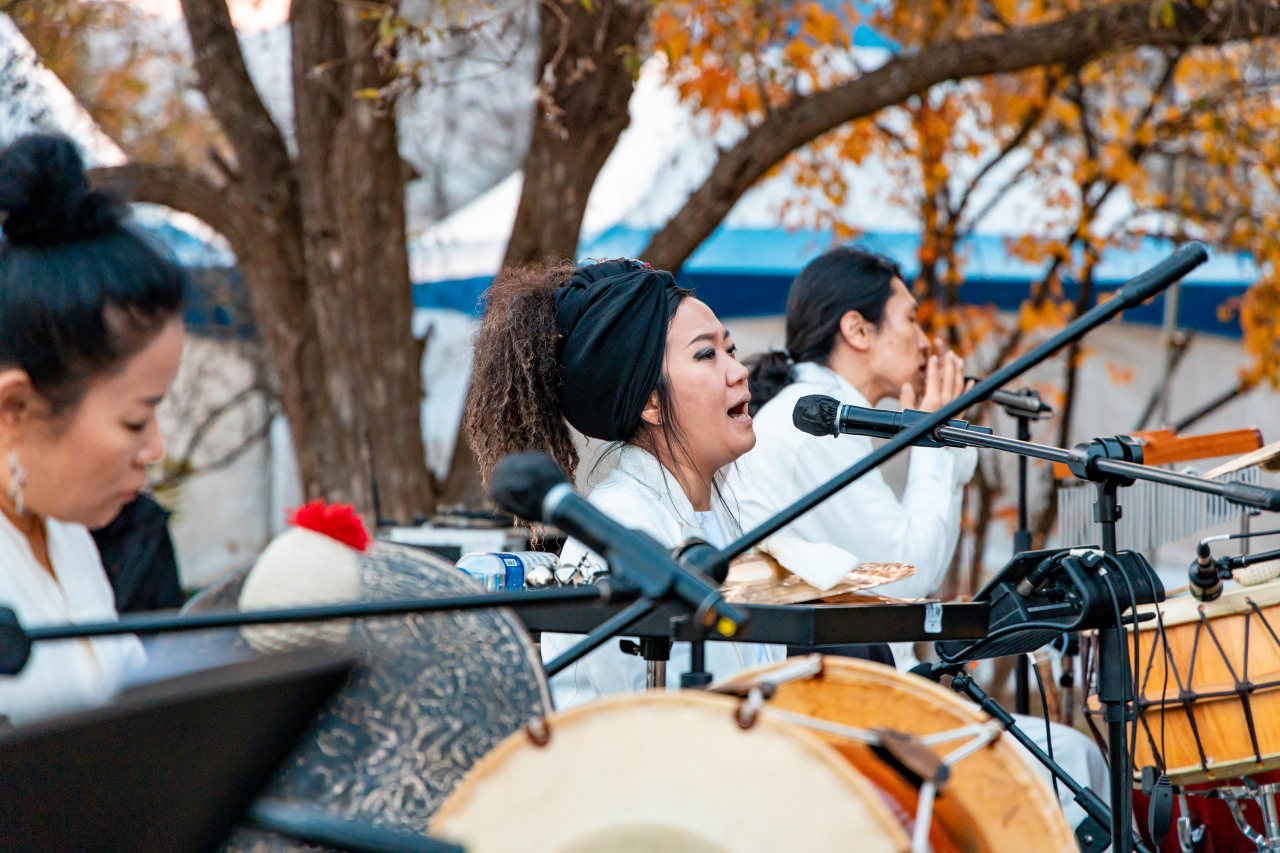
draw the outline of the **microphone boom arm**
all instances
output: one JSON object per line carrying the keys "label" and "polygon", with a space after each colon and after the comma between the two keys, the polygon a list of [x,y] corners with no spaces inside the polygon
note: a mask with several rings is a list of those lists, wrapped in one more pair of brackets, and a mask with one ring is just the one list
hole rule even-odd
{"label": "microphone boom arm", "polygon": [[776,514],[723,549],[724,559],[730,560],[748,551],[758,543],[913,444],[918,439],[932,432],[971,406],[988,398],[1004,385],[1052,356],[1093,329],[1125,310],[1140,304],[1190,272],[1209,258],[1203,245],[1193,242],[1182,247],[1161,263],[1131,280],[1117,290],[1113,298],[1096,306],[1022,356],[1000,368],[969,390],[902,432],[846,470]]}

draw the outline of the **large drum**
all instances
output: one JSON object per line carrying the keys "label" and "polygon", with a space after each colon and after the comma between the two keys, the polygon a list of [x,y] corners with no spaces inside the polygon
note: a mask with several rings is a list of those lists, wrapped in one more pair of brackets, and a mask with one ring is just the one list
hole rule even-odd
{"label": "large drum", "polygon": [[[268,796],[321,808],[331,814],[422,833],[439,805],[476,761],[514,732],[550,711],[551,703],[539,656],[520,621],[508,610],[488,610],[353,621],[345,643],[362,661],[348,685],[339,693],[265,792]],[[370,601],[476,593],[480,587],[451,565],[422,550],[378,542],[359,556],[360,600]],[[255,655],[236,630],[180,637],[155,650],[159,656],[207,656],[210,663]],[[316,849],[248,828],[240,828],[225,849],[231,853],[278,853]],[[247,571],[242,569],[205,591],[188,605],[190,612],[235,608]]]}
{"label": "large drum", "polygon": [[1135,766],[1162,765],[1175,786],[1226,779],[1280,768],[1280,579],[1255,586],[1230,589],[1214,602],[1202,603],[1187,594],[1162,603],[1160,619],[1139,623],[1137,671],[1141,692],[1139,701],[1140,721]]}
{"label": "large drum", "polygon": [[734,699],[686,690],[678,693],[631,694],[599,700],[551,717],[543,730],[514,735],[483,759],[438,811],[432,833],[461,843],[471,853],[774,853],[785,850],[809,853],[906,853],[907,837],[869,782],[817,738],[798,728],[764,719],[747,730],[734,723]]}
{"label": "large drum", "polygon": [[[1078,848],[1056,798],[1011,740],[1002,735],[949,767],[949,777],[934,805],[930,842],[935,851],[988,851],[992,853],[1074,853]],[[819,675],[777,683],[765,707],[764,719],[770,710],[783,711],[783,718],[802,725],[822,726],[800,720],[819,721],[867,731],[888,730],[923,737],[993,722],[978,707],[934,683],[881,665],[849,658],[824,657]],[[917,814],[919,788],[883,759],[885,753],[836,733],[822,734],[838,752],[881,790],[905,822]],[[722,687],[769,681],[795,663],[782,662],[737,674]],[[964,745],[959,738],[932,747],[943,755]]]}

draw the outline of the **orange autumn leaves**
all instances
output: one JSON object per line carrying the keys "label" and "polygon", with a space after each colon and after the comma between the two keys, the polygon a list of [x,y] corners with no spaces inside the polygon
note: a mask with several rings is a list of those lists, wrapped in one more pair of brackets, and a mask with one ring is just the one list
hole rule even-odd
{"label": "orange autumn leaves", "polygon": [[[1251,254],[1263,275],[1238,306],[1246,346],[1254,360],[1244,379],[1280,384],[1280,214],[1280,181],[1280,118],[1275,44],[1264,42],[1173,52],[1142,49],[1106,56],[1077,68],[1043,67],[1009,75],[945,84],[866,119],[846,125],[796,152],[770,174],[784,170],[800,191],[785,213],[809,226],[829,229],[838,240],[857,235],[844,213],[852,197],[850,171],[873,162],[888,173],[892,190],[877,202],[912,211],[920,227],[918,294],[948,307],[930,314],[935,329],[949,330],[953,342],[972,348],[999,331],[1018,339],[1068,322],[1077,306],[1063,294],[1062,281],[1087,283],[1107,247],[1130,245],[1143,236],[1205,240],[1222,249]],[[751,125],[796,95],[839,84],[882,62],[885,52],[852,49],[853,32],[863,24],[904,51],[1059,17],[1084,7],[1082,0],[899,0],[875,4],[770,3],[741,0],[659,0],[652,29],[682,98],[718,119],[730,117]],[[1006,245],[1010,256],[1044,269],[1013,328],[1003,328],[990,314],[954,305],[967,260],[963,246],[1005,195],[1020,187],[1038,200],[1038,221]],[[997,348],[1008,358],[1024,345]]]}

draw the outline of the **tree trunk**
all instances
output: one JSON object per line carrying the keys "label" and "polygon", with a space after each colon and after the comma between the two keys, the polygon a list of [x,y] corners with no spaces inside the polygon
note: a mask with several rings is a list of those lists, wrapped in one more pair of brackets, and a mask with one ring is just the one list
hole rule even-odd
{"label": "tree trunk", "polygon": [[540,13],[541,78],[530,147],[523,164],[524,184],[513,231],[506,252],[504,266],[554,259],[575,259],[587,199],[599,172],[629,121],[628,103],[634,88],[633,72],[637,37],[651,7],[647,0],[603,0],[591,4],[575,0],[541,0]]}
{"label": "tree trunk", "polygon": [[132,186],[138,200],[157,202],[198,215],[230,240],[280,385],[282,406],[289,421],[306,497],[353,503],[366,520],[387,519],[406,524],[430,511],[435,484],[426,465],[419,418],[423,389],[420,375],[421,347],[411,336],[412,305],[405,238],[404,198],[394,111],[356,97],[359,89],[380,87],[390,79],[373,49],[376,20],[356,7],[327,0],[294,0],[291,11],[298,160],[293,162],[249,78],[225,0],[182,0],[202,91],[235,152],[237,165],[222,188],[189,173],[137,164],[100,172],[97,179]]}
{"label": "tree trunk", "polygon": [[324,0],[294,0],[290,13],[293,44],[293,86],[305,265],[326,374],[327,416],[340,427],[342,442],[325,448],[329,461],[316,484],[330,497],[338,496],[375,511],[379,518],[406,523],[428,511],[432,490],[419,424],[422,383],[420,372],[421,348],[411,336],[412,306],[405,235],[404,199],[394,112],[356,94],[361,90],[379,88],[390,81],[372,47],[377,20],[359,8]]}

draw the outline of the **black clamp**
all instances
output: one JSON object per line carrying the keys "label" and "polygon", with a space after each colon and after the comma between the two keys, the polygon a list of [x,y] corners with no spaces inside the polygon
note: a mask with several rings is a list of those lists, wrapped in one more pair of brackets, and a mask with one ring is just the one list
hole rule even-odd
{"label": "black clamp", "polygon": [[1118,486],[1129,486],[1135,482],[1134,478],[1100,471],[1097,467],[1098,460],[1109,460],[1139,464],[1143,463],[1142,445],[1132,437],[1123,434],[1111,437],[1096,438],[1089,442],[1078,444],[1071,449],[1067,465],[1072,474],[1081,479],[1097,482],[1111,482]]}

